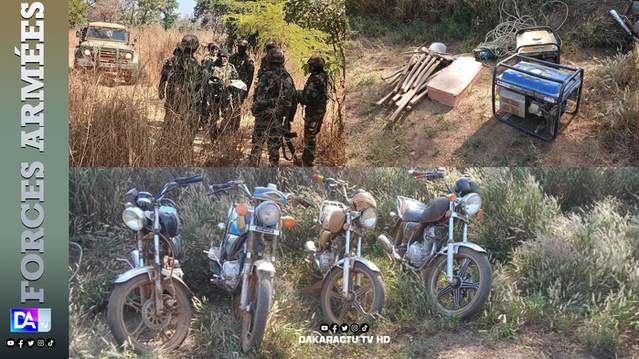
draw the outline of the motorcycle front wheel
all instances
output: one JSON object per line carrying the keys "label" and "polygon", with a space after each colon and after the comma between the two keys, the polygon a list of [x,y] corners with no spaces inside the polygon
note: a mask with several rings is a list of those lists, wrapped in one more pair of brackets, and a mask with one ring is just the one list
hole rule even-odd
{"label": "motorcycle front wheel", "polygon": [[242,350],[245,354],[253,348],[259,348],[263,338],[271,305],[272,294],[273,292],[270,277],[267,273],[256,273],[250,276],[247,297],[247,302],[250,307],[249,311],[242,310],[242,323],[241,334]]}
{"label": "motorcycle front wheel", "polygon": [[487,300],[492,286],[492,273],[490,264],[486,255],[461,246],[453,258],[453,275],[455,279],[454,285],[450,285],[447,280],[447,255],[441,255],[435,259],[431,266],[427,268],[424,274],[429,295],[436,307],[441,313],[464,320],[469,320],[478,314]]}
{"label": "motorcycle front wheel", "polygon": [[[373,271],[363,264],[359,262],[355,262],[354,266],[349,272],[349,292],[345,297],[343,294],[343,268],[337,268],[333,269],[325,280],[321,292],[321,309],[332,323],[342,324],[345,323],[356,323],[360,325],[364,323],[368,323],[375,315],[381,312],[384,299],[384,289],[380,273]],[[359,275],[359,284],[357,279]]]}
{"label": "motorcycle front wheel", "polygon": [[107,322],[118,344],[121,345],[127,341],[131,342],[135,351],[139,353],[156,348],[161,348],[167,350],[174,350],[182,344],[188,334],[191,317],[190,301],[186,292],[180,285],[174,284],[175,292],[173,297],[165,287],[163,294],[165,306],[163,315],[158,315],[155,311],[155,299],[153,295],[154,285],[147,274],[141,274],[123,283],[117,283],[110,297],[107,308]]}

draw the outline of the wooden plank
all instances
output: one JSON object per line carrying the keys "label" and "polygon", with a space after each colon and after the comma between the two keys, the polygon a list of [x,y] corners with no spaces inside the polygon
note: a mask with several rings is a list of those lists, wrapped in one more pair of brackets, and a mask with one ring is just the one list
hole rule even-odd
{"label": "wooden plank", "polygon": [[448,106],[453,107],[460,101],[467,92],[471,85],[479,78],[483,65],[472,58],[466,57],[461,57],[455,61],[429,82],[427,87],[429,99],[439,102]]}

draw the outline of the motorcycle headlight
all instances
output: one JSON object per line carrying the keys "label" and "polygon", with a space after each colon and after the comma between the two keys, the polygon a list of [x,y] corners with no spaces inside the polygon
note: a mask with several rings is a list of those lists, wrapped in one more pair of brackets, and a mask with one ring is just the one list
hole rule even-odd
{"label": "motorcycle headlight", "polygon": [[275,226],[279,222],[280,218],[280,207],[274,202],[270,201],[266,201],[257,206],[256,211],[257,216],[260,221],[264,224],[268,226]]}
{"label": "motorcycle headlight", "polygon": [[91,54],[91,53],[90,49],[86,48],[83,50],[83,54],[86,56],[90,56]]}
{"label": "motorcycle headlight", "polygon": [[462,198],[462,205],[463,209],[467,214],[471,215],[475,215],[480,209],[482,205],[482,201],[480,196],[476,193],[468,194]]}
{"label": "motorcycle headlight", "polygon": [[376,223],[378,216],[377,210],[371,207],[372,208],[368,208],[362,212],[360,219],[360,221],[362,225],[365,229],[370,229],[374,227]]}
{"label": "motorcycle headlight", "polygon": [[130,229],[135,230],[139,230],[143,228],[144,220],[144,212],[140,208],[136,207],[129,207],[124,210],[122,214],[122,218],[124,222]]}

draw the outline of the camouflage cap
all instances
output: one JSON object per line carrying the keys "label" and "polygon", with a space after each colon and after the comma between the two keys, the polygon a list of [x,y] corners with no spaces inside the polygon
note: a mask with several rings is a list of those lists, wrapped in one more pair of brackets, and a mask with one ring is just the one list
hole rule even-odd
{"label": "camouflage cap", "polygon": [[278,64],[283,64],[284,62],[284,54],[281,49],[277,48],[270,49],[266,57],[266,61],[269,63]]}
{"label": "camouflage cap", "polygon": [[265,51],[268,53],[271,49],[276,48],[278,47],[276,43],[273,41],[269,41],[265,46]]}
{"label": "camouflage cap", "polygon": [[238,43],[238,47],[248,47],[249,44],[247,40],[240,40]]}
{"label": "camouflage cap", "polygon": [[320,68],[323,68],[325,65],[325,60],[320,56],[312,56],[307,60],[308,65]]}
{"label": "camouflage cap", "polygon": [[192,52],[196,51],[199,47],[199,42],[198,38],[194,35],[189,35],[184,36],[180,43],[181,43],[181,48],[183,51],[188,50],[192,51]]}
{"label": "camouflage cap", "polygon": [[219,49],[219,46],[217,42],[213,41],[209,43],[208,42],[207,49],[208,51],[212,51],[216,49]]}
{"label": "camouflage cap", "polygon": [[221,57],[228,57],[229,55],[229,54],[226,48],[221,48],[218,52],[218,56]]}

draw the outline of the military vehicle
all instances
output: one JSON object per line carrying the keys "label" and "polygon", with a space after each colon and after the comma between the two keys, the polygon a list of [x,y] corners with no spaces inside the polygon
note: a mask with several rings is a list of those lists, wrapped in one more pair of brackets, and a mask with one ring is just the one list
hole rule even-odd
{"label": "military vehicle", "polygon": [[116,78],[122,79],[128,83],[134,82],[138,74],[139,62],[139,54],[135,52],[134,45],[138,38],[134,38],[134,43],[130,43],[130,33],[126,27],[118,24],[102,22],[90,22],[88,26],[75,33],[79,39],[79,43],[75,50],[74,63],[74,68],[93,70],[100,71]]}

